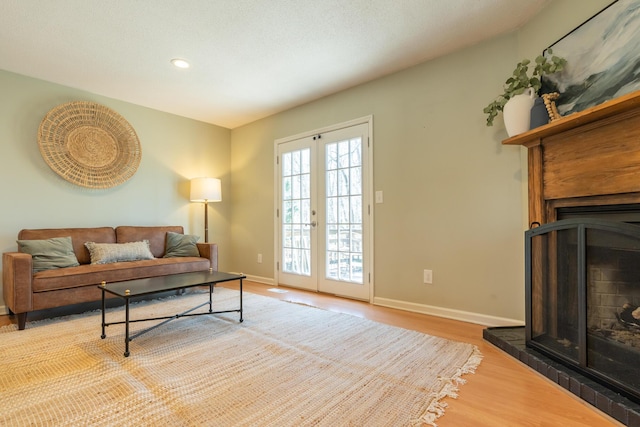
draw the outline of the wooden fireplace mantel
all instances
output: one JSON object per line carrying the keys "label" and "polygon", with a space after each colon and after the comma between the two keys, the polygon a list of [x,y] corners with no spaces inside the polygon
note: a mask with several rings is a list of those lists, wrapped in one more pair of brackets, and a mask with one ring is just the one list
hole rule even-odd
{"label": "wooden fireplace mantel", "polygon": [[557,220],[557,209],[561,207],[630,204],[640,203],[640,90],[616,99],[560,119],[503,141],[504,145],[521,145],[528,148],[529,221],[542,224]]}

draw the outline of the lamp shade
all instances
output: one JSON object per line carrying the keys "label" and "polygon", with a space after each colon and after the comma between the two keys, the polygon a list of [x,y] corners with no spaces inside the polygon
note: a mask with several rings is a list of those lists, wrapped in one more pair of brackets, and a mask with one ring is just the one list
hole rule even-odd
{"label": "lamp shade", "polygon": [[190,191],[190,201],[195,202],[218,202],[222,200],[221,195],[221,183],[220,179],[203,177],[201,178],[195,178],[191,180]]}

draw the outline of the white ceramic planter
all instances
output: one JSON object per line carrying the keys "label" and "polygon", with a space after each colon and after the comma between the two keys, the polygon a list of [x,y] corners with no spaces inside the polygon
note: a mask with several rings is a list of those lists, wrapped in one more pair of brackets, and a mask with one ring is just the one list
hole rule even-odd
{"label": "white ceramic planter", "polygon": [[506,130],[509,137],[511,137],[527,131],[530,129],[530,113],[536,97],[535,91],[531,88],[527,88],[523,94],[517,95],[508,100],[503,109],[503,116]]}

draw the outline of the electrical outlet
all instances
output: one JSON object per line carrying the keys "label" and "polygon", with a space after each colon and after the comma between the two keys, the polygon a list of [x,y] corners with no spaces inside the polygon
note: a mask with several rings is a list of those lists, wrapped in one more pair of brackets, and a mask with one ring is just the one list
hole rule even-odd
{"label": "electrical outlet", "polygon": [[262,254],[258,254],[257,257],[257,263],[262,263]]}
{"label": "electrical outlet", "polygon": [[433,284],[433,274],[432,270],[429,270],[425,269],[423,273],[423,278],[424,284]]}

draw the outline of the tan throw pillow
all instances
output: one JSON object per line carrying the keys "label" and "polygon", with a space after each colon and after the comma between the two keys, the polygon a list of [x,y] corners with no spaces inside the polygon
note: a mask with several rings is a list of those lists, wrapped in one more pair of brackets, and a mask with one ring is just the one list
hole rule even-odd
{"label": "tan throw pillow", "polygon": [[104,243],[86,242],[85,246],[89,251],[91,260],[91,264],[104,264],[117,262],[154,259],[153,253],[151,253],[148,240],[138,241],[140,242],[118,243]]}
{"label": "tan throw pillow", "polygon": [[167,232],[166,239],[166,245],[164,258],[179,257],[200,257],[200,254],[196,244],[200,236],[191,235],[187,235],[171,232]]}
{"label": "tan throw pillow", "polygon": [[79,263],[73,249],[71,237],[58,237],[44,240],[17,240],[18,247],[20,252],[32,255],[32,266],[33,272],[37,272],[51,269],[78,266]]}

